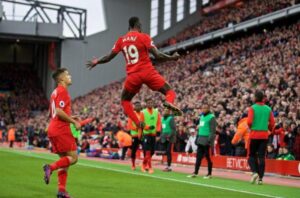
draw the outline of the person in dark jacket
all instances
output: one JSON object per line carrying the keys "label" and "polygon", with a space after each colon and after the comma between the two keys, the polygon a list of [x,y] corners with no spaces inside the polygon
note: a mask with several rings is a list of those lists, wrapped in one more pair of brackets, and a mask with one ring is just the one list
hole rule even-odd
{"label": "person in dark jacket", "polygon": [[161,142],[164,146],[165,153],[167,156],[167,167],[163,170],[167,172],[168,172],[172,171],[171,167],[172,157],[172,150],[173,146],[176,141],[176,127],[174,119],[174,116],[172,115],[170,110],[166,108],[164,111],[164,114],[162,120],[162,125]]}
{"label": "person in dark jacket", "polygon": [[268,144],[267,147],[267,153],[266,158],[269,159],[276,159],[277,155],[277,154],[274,148],[273,144]]}
{"label": "person in dark jacket", "polygon": [[198,134],[196,140],[196,145],[198,146],[197,151],[197,156],[195,165],[195,169],[193,174],[188,176],[189,177],[195,178],[198,174],[202,159],[205,156],[208,163],[208,174],[203,178],[208,179],[210,179],[212,174],[212,168],[213,164],[211,159],[210,156],[210,151],[213,147],[215,136],[217,123],[214,115],[210,110],[210,108],[208,104],[203,104],[202,109],[202,114],[201,114],[199,123],[198,128]]}

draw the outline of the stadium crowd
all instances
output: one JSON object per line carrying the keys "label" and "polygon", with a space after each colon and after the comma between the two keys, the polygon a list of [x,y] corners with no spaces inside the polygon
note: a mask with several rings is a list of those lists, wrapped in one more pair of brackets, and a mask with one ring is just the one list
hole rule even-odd
{"label": "stadium crowd", "polygon": [[[298,32],[300,32],[300,21],[295,24],[264,31],[233,40],[222,41],[205,49],[196,49],[182,56],[178,61],[161,63],[155,66],[158,70],[174,88],[177,94],[176,102],[185,113],[183,117],[176,118],[177,130],[177,140],[174,151],[184,152],[191,132],[196,130],[198,122],[201,102],[208,101],[217,119],[218,124],[215,150],[218,155],[245,155],[240,151],[245,146],[243,142],[237,145],[232,145],[231,141],[236,131],[236,122],[252,103],[252,99],[255,89],[261,89],[265,91],[266,103],[272,107],[276,120],[276,129],[274,134],[270,135],[269,142],[275,153],[275,158],[281,155],[284,149],[293,154],[298,161],[300,159],[300,39]],[[73,112],[83,118],[95,118],[95,120],[82,128],[82,137],[81,144],[83,152],[91,146],[106,147],[110,148],[117,147],[117,143],[112,134],[117,127],[126,128],[126,118],[121,108],[120,101],[120,95],[123,81],[112,83],[94,90],[87,95],[76,98],[73,102]],[[42,111],[34,115],[27,112],[30,110],[45,109],[46,102],[42,96],[26,88],[22,80],[14,79],[18,82],[15,86],[22,90],[11,99],[12,114],[17,124],[16,128],[28,140],[30,145],[47,147],[46,127],[48,120],[48,111]],[[152,96],[157,102],[156,107],[161,108],[162,96],[145,88],[133,99],[144,102],[145,97]],[[40,101],[42,105],[37,107],[35,101]],[[2,117],[0,123],[5,122]],[[33,86],[29,81],[28,86]]]}
{"label": "stadium crowd", "polygon": [[199,22],[187,28],[183,31],[179,33],[175,36],[160,44],[159,46],[162,47],[168,46],[176,43],[182,41],[202,35],[209,32],[229,26],[260,16],[291,6],[300,2],[295,0],[247,0],[242,2],[240,2],[235,5],[231,6],[203,16]]}
{"label": "stadium crowd", "polygon": [[13,66],[9,65],[0,66],[0,89],[2,93],[0,101],[1,107],[1,117],[8,123],[17,123],[24,119],[28,119],[29,117],[33,117],[35,113],[44,110],[48,108],[48,102],[46,98],[45,94],[43,94],[42,89],[36,82],[38,82],[38,79],[36,75],[32,70],[30,66],[26,65]]}
{"label": "stadium crowd", "polygon": [[[28,130],[33,122],[34,121],[29,122],[30,118],[34,117],[44,110],[48,109],[48,101],[45,95],[42,91],[42,88],[35,82],[38,82],[38,79],[35,73],[33,72],[31,67],[27,65],[20,65],[12,67],[11,65],[1,65],[0,68],[0,114],[0,128],[2,135],[3,139],[7,137],[7,133],[10,128],[15,128],[15,140],[19,142],[27,140],[26,135],[33,136],[30,129]],[[36,122],[34,125],[37,133],[37,137],[42,136],[43,132],[45,135],[46,121]],[[39,146],[42,144],[38,143],[39,144],[35,144]]]}

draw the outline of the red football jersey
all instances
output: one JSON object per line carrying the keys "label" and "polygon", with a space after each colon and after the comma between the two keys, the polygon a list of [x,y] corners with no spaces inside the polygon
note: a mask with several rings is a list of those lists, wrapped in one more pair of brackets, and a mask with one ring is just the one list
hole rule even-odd
{"label": "red football jersey", "polygon": [[56,108],[59,108],[63,110],[67,115],[71,116],[71,99],[68,92],[66,88],[60,85],[58,85],[56,89],[52,92],[50,100],[50,104],[49,108],[50,112],[50,123],[48,129],[48,136],[51,137],[67,133],[71,133],[70,127],[70,123],[64,121],[59,118],[56,114]]}
{"label": "red football jersey", "polygon": [[126,61],[126,70],[127,74],[131,74],[130,73],[154,69],[154,68],[150,59],[149,54],[149,49],[153,48],[155,46],[152,40],[148,34],[142,33],[135,31],[130,31],[125,35],[120,37],[116,42],[112,50],[113,52],[118,53],[122,51]]}

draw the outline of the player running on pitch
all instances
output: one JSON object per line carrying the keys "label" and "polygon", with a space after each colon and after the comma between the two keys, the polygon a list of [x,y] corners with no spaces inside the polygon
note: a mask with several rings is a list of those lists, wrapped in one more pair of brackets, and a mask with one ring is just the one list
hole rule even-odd
{"label": "player running on pitch", "polygon": [[182,115],[182,111],[174,105],[174,101],[176,95],[174,91],[161,75],[157,71],[152,64],[149,55],[149,51],[156,59],[163,60],[176,60],[179,58],[179,54],[175,53],[171,56],[163,53],[158,50],[153,43],[153,42],[149,35],[141,32],[141,24],[138,17],[131,17],[129,20],[129,32],[118,39],[112,49],[111,53],[99,59],[95,58],[87,63],[87,67],[90,69],[94,68],[98,64],[103,64],[111,61],[121,50],[126,60],[126,71],[127,75],[121,97],[121,103],[124,111],[131,120],[142,130],[144,123],[140,121],[134,112],[133,106],[131,102],[132,98],[138,93],[142,85],[145,84],[151,89],[159,92],[165,95],[166,99],[164,106],[170,109],[174,112],[174,115]]}
{"label": "player running on pitch", "polygon": [[70,198],[69,194],[66,191],[66,187],[68,171],[68,167],[76,163],[78,158],[77,153],[77,146],[74,138],[71,132],[70,123],[74,124],[76,129],[81,128],[80,123],[75,120],[71,115],[71,99],[68,93],[67,89],[72,83],[70,74],[68,72],[66,68],[60,68],[53,74],[53,78],[58,85],[56,89],[52,92],[50,102],[50,123],[48,129],[48,136],[51,143],[53,152],[59,155],[60,159],[52,164],[48,164],[43,167],[44,171],[44,180],[46,184],[49,184],[51,175],[53,171],[57,170],[58,176],[58,191],[57,198]]}

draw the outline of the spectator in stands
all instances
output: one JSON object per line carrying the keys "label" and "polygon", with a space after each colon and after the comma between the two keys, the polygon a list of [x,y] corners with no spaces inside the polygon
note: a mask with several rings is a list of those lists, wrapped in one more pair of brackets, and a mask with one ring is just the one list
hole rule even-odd
{"label": "spectator in stands", "polygon": [[37,146],[43,148],[47,148],[48,146],[49,140],[47,136],[47,134],[44,129],[45,128],[40,128],[38,131],[38,141]]}
{"label": "spectator in stands", "polygon": [[[279,147],[283,147],[286,146],[286,142],[284,141],[286,133],[285,131],[282,123],[280,123],[275,127],[274,134],[278,139],[277,138],[278,142],[277,143]],[[279,117],[276,119],[280,122],[281,117],[283,117],[281,113],[283,113],[282,111],[280,114],[279,112]]]}
{"label": "spectator in stands", "polygon": [[186,128],[183,126],[179,126],[178,129],[177,138],[176,136],[177,141],[175,145],[175,151],[180,152],[184,152],[185,150],[186,144],[188,140],[187,131],[186,133]]}
{"label": "spectator in stands", "polygon": [[300,160],[300,126],[298,126],[295,130],[295,140],[293,148],[293,153],[295,154],[295,158],[296,160]]}
{"label": "spectator in stands", "polygon": [[276,159],[277,155],[277,154],[274,148],[273,144],[268,144],[267,147],[267,153],[266,158],[269,159]]}
{"label": "spectator in stands", "polygon": [[[6,127],[5,123],[4,118],[1,118],[0,121],[0,129],[4,129]],[[0,100],[1,102],[1,97]],[[2,105],[1,104],[1,106],[2,106]]]}
{"label": "spectator in stands", "polygon": [[227,124],[223,126],[218,134],[219,136],[218,142],[219,140],[218,144],[220,145],[220,154],[223,155],[231,156],[234,155],[234,148],[231,143],[232,140],[234,135],[234,132],[230,130]]}
{"label": "spectator in stands", "polygon": [[[289,151],[292,151],[293,150],[293,146],[295,141],[295,135],[297,134],[293,133],[292,129],[292,126],[295,130],[295,124],[289,124],[287,121],[285,124],[285,132],[284,141]],[[291,126],[291,127],[287,127],[290,126]]]}
{"label": "spectator in stands", "polygon": [[110,131],[108,132],[106,132],[103,138],[102,145],[103,148],[111,148],[112,146],[113,139]]}
{"label": "spectator in stands", "polygon": [[287,145],[286,147],[282,147],[282,155],[279,155],[281,156],[276,159],[280,160],[295,160],[295,158],[289,151]]}
{"label": "spectator in stands", "polygon": [[195,153],[197,152],[197,145],[195,144],[196,138],[196,130],[194,128],[190,128],[189,132],[190,134],[190,135],[185,148],[185,152],[188,154]]}
{"label": "spectator in stands", "polygon": [[0,127],[0,143],[4,142],[3,141],[3,131]]}
{"label": "spectator in stands", "polygon": [[80,144],[81,152],[87,153],[88,151],[89,153],[90,147],[89,143],[86,137],[84,137],[83,139],[82,137],[81,146]]}
{"label": "spectator in stands", "polygon": [[28,128],[26,129],[27,131],[28,141],[28,145],[29,147],[33,146],[34,136],[35,133],[34,132],[33,126],[31,124],[25,128]]}
{"label": "spectator in stands", "polygon": [[284,155],[283,151],[283,147],[279,147],[277,156],[276,157],[277,160],[282,160]]}

